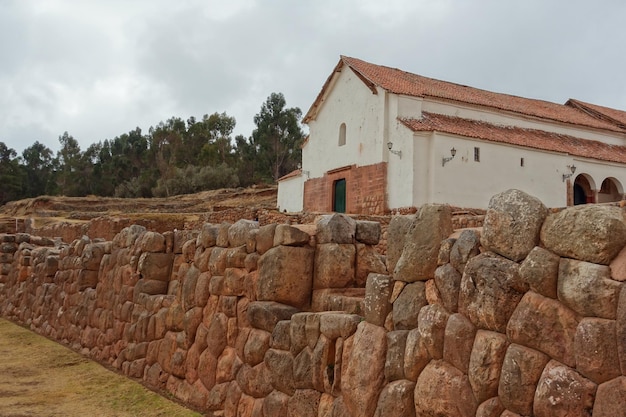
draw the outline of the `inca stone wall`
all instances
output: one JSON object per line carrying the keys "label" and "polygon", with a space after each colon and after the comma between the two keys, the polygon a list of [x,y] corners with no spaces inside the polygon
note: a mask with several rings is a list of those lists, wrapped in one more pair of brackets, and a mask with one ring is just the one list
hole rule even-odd
{"label": "inca stone wall", "polygon": [[198,231],[153,232],[136,225],[125,228],[110,241],[83,238],[68,244],[28,234],[0,235],[0,314],[160,389],[212,416],[312,416],[317,417],[464,416],[626,416],[626,249],[626,224],[620,207],[580,206],[552,212],[536,199],[513,189],[492,198],[482,228],[453,232],[450,207],[431,205],[421,207],[416,214],[393,217],[387,228],[387,255],[383,258],[375,249],[382,233],[378,222],[356,221],[344,215],[322,216],[315,225],[295,226],[240,220],[233,224],[206,224]]}

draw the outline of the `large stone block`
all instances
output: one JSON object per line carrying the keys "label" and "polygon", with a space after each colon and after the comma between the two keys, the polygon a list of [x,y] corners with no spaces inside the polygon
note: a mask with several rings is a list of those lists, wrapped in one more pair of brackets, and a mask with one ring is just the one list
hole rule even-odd
{"label": "large stone block", "polygon": [[274,302],[255,301],[249,303],[247,313],[248,319],[252,327],[270,332],[272,332],[274,328],[279,321],[290,319],[299,310],[294,307]]}
{"label": "large stone block", "polygon": [[366,292],[364,304],[364,316],[367,322],[371,323],[378,326],[383,326],[385,322],[387,315],[391,309],[391,305],[389,301],[392,289],[393,282],[388,275],[376,274],[369,274],[366,286]]}
{"label": "large stone block", "polygon": [[382,391],[373,417],[386,417],[390,416],[415,417],[414,393],[415,383],[407,380],[399,380],[388,383]]}
{"label": "large stone block", "polygon": [[591,416],[597,385],[591,381],[583,377],[576,371],[556,361],[552,360],[545,366],[537,387],[534,398],[533,414],[537,417],[586,417]]}
{"label": "large stone block", "polygon": [[313,289],[336,288],[343,288],[349,286],[354,283],[355,275],[355,263],[356,249],[353,244],[346,244],[329,243],[317,245],[315,253]]}
{"label": "large stone block", "polygon": [[473,257],[480,253],[480,233],[476,230],[467,229],[462,231],[452,246],[449,255],[449,263],[461,274],[462,274],[468,261]]}
{"label": "large stone block", "polygon": [[271,385],[277,390],[291,397],[295,393],[294,368],[294,358],[289,352],[275,349],[269,349],[266,353],[264,360],[265,365],[269,371]]}
{"label": "large stone block", "polygon": [[621,292],[617,311],[616,330],[617,348],[620,364],[622,375],[626,375],[626,287],[624,287]]}
{"label": "large stone block", "polygon": [[216,225],[208,223],[204,223],[197,238],[196,246],[201,246],[206,249],[216,246],[217,239],[219,232],[219,227]]}
{"label": "large stone block", "polygon": [[423,205],[419,210],[406,234],[405,244],[400,257],[394,269],[394,279],[406,282],[424,281],[432,278],[437,267],[439,250],[441,241],[449,236],[452,232],[451,207],[444,205],[431,205]]}
{"label": "large stone block", "polygon": [[298,228],[290,225],[284,224],[278,224],[275,229],[273,246],[285,245],[286,246],[302,246],[307,245],[310,241],[311,237],[309,234]]}
{"label": "large stone block", "polygon": [[387,332],[387,356],[385,366],[385,376],[387,381],[395,381],[404,379],[404,358],[407,338],[409,331],[407,330],[399,330],[395,331]]}
{"label": "large stone block", "polygon": [[518,275],[519,265],[514,262],[500,256],[487,252],[470,259],[466,267],[461,282],[459,301],[459,312],[467,316],[478,328],[496,331],[504,333],[509,319],[514,310],[527,288],[527,284]]}
{"label": "large stone block", "polygon": [[397,262],[401,257],[405,242],[407,233],[414,219],[414,215],[401,215],[399,216],[393,216],[391,219],[387,229],[387,253],[386,260],[387,270],[391,272],[395,269]]}
{"label": "large stone block", "polygon": [[259,225],[257,221],[242,219],[240,219],[228,228],[228,241],[230,246],[233,247],[243,246],[246,245],[251,235],[251,231],[259,229]]}
{"label": "large stone block", "polygon": [[599,386],[597,390],[593,407],[593,417],[626,417],[626,377],[623,376],[604,383]]}
{"label": "large stone block", "polygon": [[490,201],[483,225],[483,232],[481,236],[481,244],[488,250],[492,251],[516,262],[523,259],[539,241],[541,227],[547,214],[547,210],[541,201],[519,190],[511,189],[493,196]]}
{"label": "large stone block", "polygon": [[449,262],[435,269],[434,277],[434,281],[440,295],[443,305],[449,312],[454,313],[458,311],[458,302],[462,277],[462,274],[457,271]]}
{"label": "large stone block", "polygon": [[91,243],[86,245],[81,257],[82,268],[90,270],[99,271],[100,265],[102,259],[106,253],[106,245],[103,241],[99,243]]}
{"label": "large stone block", "polygon": [[259,258],[259,274],[256,287],[257,300],[262,301],[275,301],[301,308],[310,304],[312,292],[314,251],[308,248],[300,247],[279,246],[271,249]]}
{"label": "large stone block", "polygon": [[564,258],[559,262],[558,295],[559,300],[573,310],[584,316],[592,316],[610,319],[616,319],[617,305],[620,292],[624,284],[615,281],[610,278],[610,268],[606,266]]}
{"label": "large stone block", "polygon": [[468,372],[469,381],[477,401],[481,403],[490,398],[497,396],[500,376],[504,359],[508,346],[507,338],[503,334],[495,332],[482,330],[478,330],[476,334],[470,357]]}
{"label": "large stone block", "polygon": [[418,323],[418,318],[421,308],[427,305],[425,286],[424,282],[420,281],[406,285],[393,303],[393,317],[394,329],[399,330],[409,330],[417,327]]}
{"label": "large stone block", "polygon": [[165,238],[162,234],[152,231],[146,231],[141,237],[139,241],[139,247],[142,252],[165,252]]}
{"label": "large stone block", "polygon": [[171,272],[174,258],[174,254],[170,253],[161,253],[143,252],[139,259],[138,266],[138,271],[142,278],[167,282],[170,280]]}
{"label": "large stone block", "polygon": [[469,364],[476,332],[476,328],[467,318],[462,315],[457,313],[450,316],[447,322],[445,330],[443,354],[443,359],[453,365],[466,374],[468,373]]}
{"label": "large stone block", "polygon": [[287,417],[318,417],[318,410],[321,394],[317,391],[310,389],[304,389],[302,390],[297,390],[293,396],[288,401],[288,410]]}
{"label": "large stone block", "polygon": [[602,383],[621,375],[618,356],[616,335],[615,328],[615,321],[611,320],[592,318],[583,318],[578,325],[575,338],[576,366],[577,371],[598,384]]}
{"label": "large stone block", "polygon": [[[541,231],[541,241],[547,249],[561,256],[599,264],[608,265],[626,244],[626,226],[621,208],[614,207],[591,205],[578,205],[552,214],[547,217]],[[563,238],[563,236],[571,236],[571,238]]]}
{"label": "large stone block", "polygon": [[355,284],[359,287],[364,287],[366,283],[367,277],[370,273],[387,274],[387,269],[385,265],[385,260],[383,256],[379,254],[373,246],[357,243],[356,246],[356,257]]}
{"label": "large stone block", "polygon": [[423,371],[417,381],[414,393],[414,401],[417,416],[474,417],[478,405],[474,396],[467,376],[453,366],[443,361],[432,361]]}
{"label": "large stone block", "polygon": [[543,370],[549,360],[548,356],[540,352],[520,345],[513,344],[508,347],[503,364],[499,384],[498,393],[501,401],[505,408],[509,410],[524,416],[528,416],[532,414],[533,410],[533,403],[535,391]]}
{"label": "large stone block", "polygon": [[501,414],[505,411],[498,397],[494,397],[485,401],[478,406],[476,413],[476,417],[501,417],[505,414]]}
{"label": "large stone block", "polygon": [[579,320],[575,313],[556,300],[542,296],[533,292],[528,292],[520,302],[512,316],[507,328],[507,334],[513,342],[537,349],[566,364],[571,366],[575,365],[574,345],[576,330]]}
{"label": "large stone block", "polygon": [[386,332],[384,328],[370,324],[362,321],[355,334],[351,353],[342,378],[342,389],[344,401],[351,414],[366,417],[372,417],[375,411],[378,398],[384,383],[384,370],[387,346]]}
{"label": "large stone block", "polygon": [[369,245],[377,245],[380,240],[381,230],[381,226],[379,222],[374,221],[370,221],[358,220],[356,223],[356,241]]}
{"label": "large stone block", "polygon": [[519,273],[522,278],[529,284],[530,289],[546,297],[557,298],[557,289],[558,273],[560,257],[545,249],[540,247],[534,247],[523,262],[521,263]]}
{"label": "large stone block", "polygon": [[321,216],[317,223],[317,233],[316,235],[318,244],[328,243],[349,244],[354,243],[356,232],[356,221],[347,215],[338,213],[334,213],[335,214]]}

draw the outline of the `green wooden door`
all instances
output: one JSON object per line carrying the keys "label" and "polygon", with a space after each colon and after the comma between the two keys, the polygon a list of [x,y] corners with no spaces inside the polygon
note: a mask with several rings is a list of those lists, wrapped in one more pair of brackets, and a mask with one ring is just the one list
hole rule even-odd
{"label": "green wooden door", "polygon": [[341,213],[346,213],[346,179],[341,179],[334,182],[333,205],[333,211]]}

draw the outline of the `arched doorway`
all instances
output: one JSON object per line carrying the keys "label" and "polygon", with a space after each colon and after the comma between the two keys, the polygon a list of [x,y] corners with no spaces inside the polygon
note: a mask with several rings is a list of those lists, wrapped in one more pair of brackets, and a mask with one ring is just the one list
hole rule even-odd
{"label": "arched doorway", "polygon": [[598,194],[598,203],[610,202],[614,202],[621,201],[623,197],[623,189],[620,183],[617,179],[613,178],[607,178],[603,181]]}
{"label": "arched doorway", "polygon": [[585,174],[579,174],[576,178],[574,182],[574,205],[586,204],[595,202],[595,193],[590,180]]}

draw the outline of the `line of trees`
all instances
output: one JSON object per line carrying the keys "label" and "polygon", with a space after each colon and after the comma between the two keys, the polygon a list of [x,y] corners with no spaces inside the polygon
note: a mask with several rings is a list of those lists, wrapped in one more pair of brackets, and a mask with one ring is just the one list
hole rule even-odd
{"label": "line of trees", "polygon": [[114,138],[95,143],[82,152],[76,139],[66,132],[59,137],[60,149],[57,153],[37,141],[20,155],[0,141],[0,205],[13,200],[44,195],[84,196],[89,195],[127,197],[161,197],[219,188],[245,186],[261,183],[271,183],[296,168],[301,159],[301,146],[304,136],[300,122],[302,114],[299,108],[287,108],[283,93],[272,93],[263,104],[260,111],[254,118],[255,128],[250,137],[232,136],[237,121],[225,113],[206,114],[199,120],[192,116],[186,121],[175,116],[150,128],[146,135],[138,128]]}

